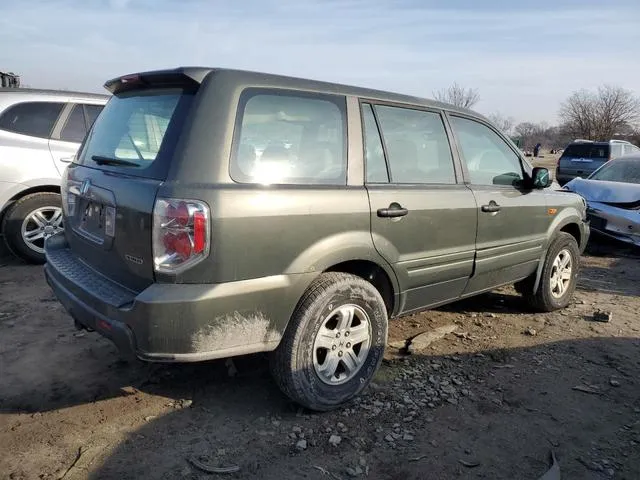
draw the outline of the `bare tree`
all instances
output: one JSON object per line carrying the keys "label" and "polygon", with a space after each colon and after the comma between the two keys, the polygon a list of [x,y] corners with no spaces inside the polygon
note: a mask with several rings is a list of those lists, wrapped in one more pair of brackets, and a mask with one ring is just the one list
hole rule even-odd
{"label": "bare tree", "polygon": [[515,123],[514,117],[504,117],[500,112],[495,112],[488,115],[487,118],[499,129],[506,134],[509,135]]}
{"label": "bare tree", "polygon": [[465,108],[471,108],[481,99],[478,90],[470,88],[467,89],[461,86],[456,81],[450,87],[433,92],[434,98],[439,101],[451,104],[458,107]]}
{"label": "bare tree", "polygon": [[640,99],[630,91],[623,88],[609,85],[605,85],[598,88],[597,92],[582,90],[573,93],[561,106],[559,116],[563,123],[565,130],[578,137],[595,140],[607,140],[613,138],[616,134],[633,126],[640,118]]}
{"label": "bare tree", "polygon": [[515,133],[521,140],[522,147],[527,148],[531,148],[533,147],[532,143],[536,134],[539,130],[538,126],[531,122],[523,122],[515,126]]}

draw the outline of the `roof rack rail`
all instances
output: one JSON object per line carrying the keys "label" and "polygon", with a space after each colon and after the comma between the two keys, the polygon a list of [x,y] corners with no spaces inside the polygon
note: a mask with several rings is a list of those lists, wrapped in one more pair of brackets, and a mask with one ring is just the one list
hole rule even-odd
{"label": "roof rack rail", "polygon": [[585,139],[576,139],[575,138],[574,143],[591,143],[595,142],[593,140]]}

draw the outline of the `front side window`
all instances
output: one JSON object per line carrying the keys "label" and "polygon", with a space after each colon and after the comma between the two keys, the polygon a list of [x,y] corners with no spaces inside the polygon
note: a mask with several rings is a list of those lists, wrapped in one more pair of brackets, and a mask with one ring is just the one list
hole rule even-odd
{"label": "front side window", "polygon": [[49,138],[55,123],[65,103],[49,102],[24,102],[9,107],[0,117],[0,129],[15,133],[43,138]]}
{"label": "front side window", "polygon": [[345,185],[347,168],[346,153],[345,98],[313,94],[255,91],[247,90],[241,99],[239,107],[240,120],[230,167],[231,177],[239,183],[278,184],[312,184]]}
{"label": "front side window", "polygon": [[437,113],[406,108],[376,105],[375,110],[379,122],[387,153],[392,183],[407,184],[455,184],[456,180],[452,156],[448,139],[441,116]]}
{"label": "front side window", "polygon": [[522,165],[518,156],[500,136],[488,127],[476,121],[452,115],[451,120],[452,127],[462,151],[462,156],[466,164],[472,185],[516,185],[523,180],[523,174]]}

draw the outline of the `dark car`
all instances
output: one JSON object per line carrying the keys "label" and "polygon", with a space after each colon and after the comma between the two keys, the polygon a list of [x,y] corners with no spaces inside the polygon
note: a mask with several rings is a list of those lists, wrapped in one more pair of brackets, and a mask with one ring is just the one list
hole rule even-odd
{"label": "dark car", "polygon": [[640,149],[629,142],[620,140],[613,140],[606,142],[598,142],[587,140],[575,140],[566,147],[558,161],[556,172],[556,179],[561,186],[577,177],[586,178],[605,163],[620,156],[640,153]]}
{"label": "dark car", "polygon": [[388,319],[448,303],[512,283],[540,310],[549,311],[567,306],[575,286],[580,254],[589,236],[584,200],[576,194],[551,190],[548,170],[529,166],[516,147],[482,116],[446,104],[384,92],[287,77],[221,69],[183,68],[128,75],[105,83],[114,96],[97,119],[63,181],[65,231],[46,240],[46,280],[79,326],[93,328],[127,352],[148,361],[188,362],[270,351],[272,373],[284,393],[310,409],[326,410],[340,406],[364,389],[381,363],[386,342]]}

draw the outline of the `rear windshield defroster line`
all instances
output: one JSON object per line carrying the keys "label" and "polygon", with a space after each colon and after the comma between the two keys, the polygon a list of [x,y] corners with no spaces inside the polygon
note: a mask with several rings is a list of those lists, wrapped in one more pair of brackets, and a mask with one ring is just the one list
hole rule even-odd
{"label": "rear windshield defroster line", "polygon": [[193,100],[194,93],[180,88],[149,88],[140,90],[123,92],[112,97],[94,123],[78,155],[78,164],[111,171],[125,171],[129,175],[165,180],[171,159]]}

